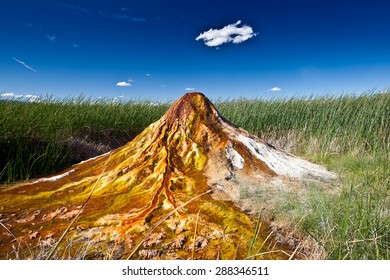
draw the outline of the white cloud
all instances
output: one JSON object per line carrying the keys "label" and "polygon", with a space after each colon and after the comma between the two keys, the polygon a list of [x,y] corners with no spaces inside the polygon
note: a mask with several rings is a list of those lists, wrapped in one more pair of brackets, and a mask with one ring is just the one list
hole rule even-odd
{"label": "white cloud", "polygon": [[116,20],[128,20],[130,19],[128,15],[124,14],[113,14],[113,18]]}
{"label": "white cloud", "polygon": [[78,44],[74,43],[72,43],[72,47],[75,48],[79,48],[80,46]]}
{"label": "white cloud", "polygon": [[130,83],[129,82],[122,81],[124,82],[118,82],[116,85],[120,87],[125,87],[128,86],[126,87],[130,86]]}
{"label": "white cloud", "polygon": [[121,13],[119,14],[113,14],[113,18],[116,20],[131,20],[135,22],[146,22],[146,19],[142,17],[129,17],[128,15]]}
{"label": "white cloud", "polygon": [[102,11],[97,11],[98,14],[103,17],[107,18],[108,16]]}
{"label": "white cloud", "polygon": [[78,12],[82,12],[86,14],[90,14],[90,12],[86,9],[80,6],[76,5],[65,4],[64,6],[63,4],[63,6],[73,10],[73,11]]}
{"label": "white cloud", "polygon": [[194,88],[192,88],[188,87],[184,89],[186,90],[184,91],[192,91],[196,89]]}
{"label": "white cloud", "polygon": [[146,20],[147,19],[138,17],[134,17],[130,19],[133,21],[138,22],[146,22]]}
{"label": "white cloud", "polygon": [[32,98],[38,98],[38,96],[29,94],[27,95],[24,96],[24,97],[29,99]]}
{"label": "white cloud", "polygon": [[0,94],[0,98],[11,99],[16,99],[24,101],[32,102],[39,101],[39,96],[35,95],[27,94],[29,95],[16,94],[11,92],[8,92]]}
{"label": "white cloud", "polygon": [[50,41],[54,42],[56,38],[56,36],[55,35],[51,36],[50,35],[46,35],[46,36]]}
{"label": "white cloud", "polygon": [[282,90],[282,89],[278,87],[274,87],[272,88],[267,91],[277,92]]}
{"label": "white cloud", "polygon": [[14,60],[22,65],[26,68],[34,72],[38,72],[36,70],[28,65],[24,62],[20,60],[16,59],[18,58],[12,57]]}
{"label": "white cloud", "polygon": [[150,77],[152,75],[148,73],[147,72],[146,77]]}
{"label": "white cloud", "polygon": [[26,98],[29,102],[31,102],[39,101],[39,96],[28,94],[30,95],[25,95],[22,97]]}
{"label": "white cloud", "polygon": [[122,87],[128,87],[132,86],[133,80],[128,79],[130,80],[126,81],[124,81],[116,83],[117,86]]}
{"label": "white cloud", "polygon": [[13,93],[8,92],[0,94],[1,97],[12,98],[16,95]]}
{"label": "white cloud", "polygon": [[231,42],[237,44],[245,41],[257,35],[257,33],[254,33],[252,27],[245,25],[238,27],[241,23],[241,19],[235,23],[227,25],[221,29],[211,29],[208,31],[202,33],[194,40],[203,40],[207,46],[212,47],[217,47],[225,43]]}

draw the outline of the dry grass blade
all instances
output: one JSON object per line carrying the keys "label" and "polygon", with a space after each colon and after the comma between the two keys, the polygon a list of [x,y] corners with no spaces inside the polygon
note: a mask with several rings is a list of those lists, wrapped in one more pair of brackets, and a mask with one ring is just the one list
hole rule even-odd
{"label": "dry grass blade", "polygon": [[16,236],[1,222],[0,221],[0,225],[12,236],[15,240],[17,240]]}
{"label": "dry grass blade", "polygon": [[195,200],[198,199],[204,195],[212,193],[212,190],[209,190],[193,198],[188,201],[177,207],[171,211],[165,216],[156,223],[144,236],[138,243],[130,254],[127,259],[128,260],[132,257],[149,235],[162,223],[167,219],[174,213],[178,210],[182,208],[190,203]]}
{"label": "dry grass blade", "polygon": [[275,231],[274,230],[270,232],[267,236],[258,250],[257,253],[259,253],[268,240],[272,235]]}
{"label": "dry grass blade", "polygon": [[380,235],[382,236],[379,236],[371,238],[356,240],[347,241],[347,243],[358,243],[362,242],[373,241],[375,242],[383,237],[384,237],[384,235]]}
{"label": "dry grass blade", "polygon": [[194,258],[195,248],[196,238],[198,223],[200,211],[198,211],[196,221],[194,232],[193,242],[192,255],[192,261]]}
{"label": "dry grass blade", "polygon": [[[18,241],[18,247],[20,250],[21,246],[20,241],[19,241],[9,228],[8,228],[1,222],[0,221],[0,225],[16,240],[17,243]],[[19,254],[18,253],[17,251],[16,254],[17,258]],[[27,245],[28,250],[30,250],[30,249]]]}
{"label": "dry grass blade", "polygon": [[244,259],[247,260],[251,259],[255,257],[269,254],[273,254],[280,253],[284,254],[290,258],[292,256],[286,252],[282,250],[273,250],[265,252],[254,254],[256,255],[252,255]]}
{"label": "dry grass blade", "polygon": [[[239,244],[241,243],[237,242],[237,246],[236,247],[234,256],[233,260],[236,260],[237,258],[238,251],[239,249]],[[239,239],[240,240],[242,240],[243,236],[242,234]]]}
{"label": "dry grass blade", "polygon": [[301,245],[301,243],[299,243],[296,247],[294,251],[290,256],[288,260],[292,260],[295,255],[297,252]]}
{"label": "dry grass blade", "polygon": [[49,260],[57,249],[59,245],[62,241],[70,229],[71,227],[78,218],[82,211],[85,207],[88,202],[92,196],[97,184],[101,178],[106,169],[108,163],[111,157],[111,154],[110,154],[101,173],[99,177],[96,181],[88,197],[80,209],[77,214],[72,220],[62,235],[59,240],[49,253],[49,254],[46,259],[47,260]]}

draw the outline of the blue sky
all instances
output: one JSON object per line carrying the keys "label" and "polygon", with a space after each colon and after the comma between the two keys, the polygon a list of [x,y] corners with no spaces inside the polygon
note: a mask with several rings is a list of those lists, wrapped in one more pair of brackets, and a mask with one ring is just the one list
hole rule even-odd
{"label": "blue sky", "polygon": [[374,89],[381,90],[390,87],[390,2],[383,0],[360,1],[332,0],[263,1],[259,0],[221,1],[187,1],[167,0],[119,1],[115,0],[23,1],[3,1],[0,5],[0,92],[3,96],[50,95],[57,97],[78,96],[112,98],[122,96],[126,99],[137,98],[156,100],[174,100],[188,91],[200,91],[213,98],[264,97],[278,97],[347,92],[361,92]]}

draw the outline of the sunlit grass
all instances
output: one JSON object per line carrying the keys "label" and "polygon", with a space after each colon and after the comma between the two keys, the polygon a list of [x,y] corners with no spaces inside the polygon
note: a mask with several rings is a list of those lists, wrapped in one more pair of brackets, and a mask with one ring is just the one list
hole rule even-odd
{"label": "sunlit grass", "polygon": [[291,133],[299,137],[299,141],[306,146],[310,140],[316,139],[322,153],[341,153],[357,151],[386,152],[390,151],[390,92],[375,94],[371,93],[358,96],[345,96],[335,97],[329,96],[303,99],[273,100],[268,101],[262,100],[238,100],[220,103],[217,107],[223,115],[233,123],[246,129],[251,133],[276,139],[282,138]]}
{"label": "sunlit grass", "polygon": [[125,103],[102,100],[95,101],[81,98],[76,100],[58,100],[48,99],[30,103],[14,101],[0,102],[0,181],[7,182],[53,173],[73,163],[70,153],[78,149],[89,149],[88,145],[98,145],[102,143],[111,148],[116,148],[130,140],[152,122],[157,120],[168,109],[168,104],[154,104],[143,101],[132,101]]}

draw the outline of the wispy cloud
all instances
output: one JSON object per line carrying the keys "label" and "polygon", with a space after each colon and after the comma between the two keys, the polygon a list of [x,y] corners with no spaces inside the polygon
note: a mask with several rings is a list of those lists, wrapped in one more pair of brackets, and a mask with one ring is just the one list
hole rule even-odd
{"label": "wispy cloud", "polygon": [[76,12],[82,12],[86,14],[90,14],[90,12],[86,9],[82,7],[77,5],[65,4],[64,6],[70,9],[71,9]]}
{"label": "wispy cloud", "polygon": [[0,94],[0,99],[12,100],[16,99],[21,101],[25,101],[32,102],[39,101],[39,96],[30,94],[27,95],[17,94],[10,92],[7,92]]}
{"label": "wispy cloud", "polygon": [[203,40],[207,46],[212,47],[217,47],[225,43],[231,42],[236,44],[241,43],[257,35],[250,26],[246,25],[239,27],[241,20],[240,20],[233,24],[230,24],[220,29],[211,29],[208,31],[202,33],[194,40]]}
{"label": "wispy cloud", "polygon": [[14,98],[15,96],[15,94],[13,93],[8,92],[0,94],[0,97],[10,98]]}
{"label": "wispy cloud", "polygon": [[282,90],[282,89],[278,87],[274,87],[272,88],[271,88],[267,91],[277,92]]}
{"label": "wispy cloud", "polygon": [[142,22],[142,23],[146,22],[146,19],[142,17],[129,17],[128,15],[121,13],[119,14],[113,14],[113,18],[116,20],[130,20],[136,22]]}
{"label": "wispy cloud", "polygon": [[97,11],[98,14],[103,17],[107,18],[109,16],[107,15],[102,11]]}
{"label": "wispy cloud", "polygon": [[39,100],[39,96],[35,95],[27,94],[29,95],[25,95],[21,97],[25,98],[30,102],[38,101]]}
{"label": "wispy cloud", "polygon": [[124,14],[113,14],[113,18],[116,20],[129,20],[130,18],[128,15]]}
{"label": "wispy cloud", "polygon": [[116,83],[117,86],[122,87],[128,87],[132,86],[133,80],[129,79],[128,81],[123,81]]}
{"label": "wispy cloud", "polygon": [[126,12],[124,11],[129,11],[129,9],[127,8],[123,8],[125,7],[121,8],[120,10]]}
{"label": "wispy cloud", "polygon": [[72,47],[74,48],[78,48],[81,46],[75,43],[72,43]]}
{"label": "wispy cloud", "polygon": [[24,62],[14,57],[12,57],[13,59],[14,60],[25,67],[26,68],[34,72],[38,72],[36,70],[28,65]]}
{"label": "wispy cloud", "polygon": [[195,88],[189,87],[188,87],[184,89],[186,90],[184,91],[191,91],[195,90]]}
{"label": "wispy cloud", "polygon": [[133,21],[138,22],[146,22],[146,19],[144,18],[138,17],[134,17],[130,19]]}
{"label": "wispy cloud", "polygon": [[54,42],[56,38],[56,36],[55,35],[49,36],[51,35],[46,35],[46,36],[50,41]]}

